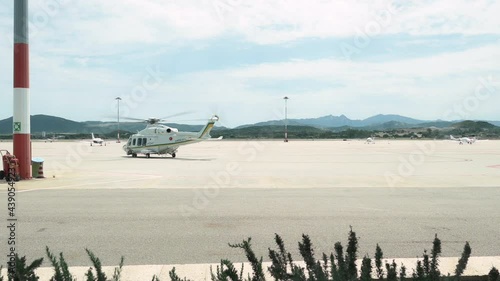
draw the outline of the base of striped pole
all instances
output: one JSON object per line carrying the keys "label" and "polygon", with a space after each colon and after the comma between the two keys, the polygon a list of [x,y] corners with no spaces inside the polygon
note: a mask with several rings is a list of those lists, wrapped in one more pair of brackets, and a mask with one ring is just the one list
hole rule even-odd
{"label": "base of striped pole", "polygon": [[31,134],[13,134],[13,140],[14,154],[19,161],[19,171],[21,179],[32,179],[31,154]]}

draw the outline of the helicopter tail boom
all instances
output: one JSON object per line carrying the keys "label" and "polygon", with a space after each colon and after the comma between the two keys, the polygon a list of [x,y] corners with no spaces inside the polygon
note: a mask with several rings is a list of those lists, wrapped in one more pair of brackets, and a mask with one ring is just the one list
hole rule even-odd
{"label": "helicopter tail boom", "polygon": [[214,115],[208,122],[204,128],[200,131],[199,136],[200,139],[206,138],[210,138],[210,136],[209,134],[212,129],[214,126],[215,122],[219,119],[217,115]]}

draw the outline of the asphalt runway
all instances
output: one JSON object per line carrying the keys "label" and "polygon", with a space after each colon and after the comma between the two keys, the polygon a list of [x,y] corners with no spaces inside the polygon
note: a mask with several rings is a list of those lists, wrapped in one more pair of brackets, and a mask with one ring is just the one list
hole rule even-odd
{"label": "asphalt runway", "polygon": [[[500,256],[500,141],[481,141],[473,145],[462,145],[449,141],[379,141],[375,144],[366,144],[362,141],[293,141],[286,143],[276,141],[228,141],[206,142],[180,148],[178,158],[160,157],[146,159],[125,157],[120,144],[110,143],[102,147],[90,146],[88,142],[33,143],[33,156],[44,157],[44,178],[18,182],[16,195],[18,224],[16,235],[19,253],[33,258],[44,256],[45,246],[49,246],[54,252],[63,252],[70,265],[90,265],[84,249],[89,248],[99,256],[105,265],[116,265],[121,255],[125,256],[127,264],[217,263],[222,257],[243,262],[244,256],[239,250],[229,248],[226,243],[235,243],[251,236],[257,254],[267,257],[267,247],[273,247],[274,232],[282,235],[288,248],[298,258],[297,244],[303,232],[310,235],[318,253],[331,252],[336,241],[345,242],[351,225],[360,238],[360,253],[373,255],[376,243],[380,244],[386,257],[415,257],[431,247],[436,232],[443,241],[443,256],[459,256],[466,240],[470,242],[474,256]],[[0,219],[6,223],[7,210],[0,213]],[[0,192],[1,201],[6,203],[6,192]],[[3,256],[8,247],[6,241],[0,252]],[[7,229],[2,227],[1,237],[6,237]],[[5,189],[7,184],[1,183],[0,188]]]}

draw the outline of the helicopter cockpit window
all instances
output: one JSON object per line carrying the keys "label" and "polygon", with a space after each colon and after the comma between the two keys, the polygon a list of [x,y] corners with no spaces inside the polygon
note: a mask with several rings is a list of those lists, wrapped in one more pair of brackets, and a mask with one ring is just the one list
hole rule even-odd
{"label": "helicopter cockpit window", "polygon": [[133,146],[137,145],[136,144],[136,139],[134,137],[133,142]]}
{"label": "helicopter cockpit window", "polygon": [[129,140],[127,145],[130,146],[131,146],[132,140],[131,138],[130,140]]}
{"label": "helicopter cockpit window", "polygon": [[142,145],[145,146],[146,146],[147,140],[147,138],[143,138],[142,141]]}
{"label": "helicopter cockpit window", "polygon": [[138,138],[137,141],[137,146],[141,146],[142,144],[142,138]]}

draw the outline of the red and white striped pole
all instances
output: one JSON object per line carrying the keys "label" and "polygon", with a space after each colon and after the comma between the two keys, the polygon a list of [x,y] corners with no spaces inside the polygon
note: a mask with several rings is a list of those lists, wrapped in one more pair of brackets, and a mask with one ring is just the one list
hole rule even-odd
{"label": "red and white striped pole", "polygon": [[14,155],[18,158],[20,174],[21,179],[31,179],[31,147],[30,124],[30,110],[29,87],[29,67],[28,22],[28,0],[14,0],[14,96],[13,125],[13,139]]}

